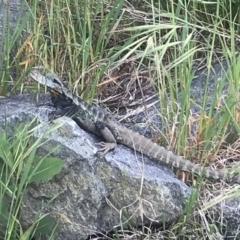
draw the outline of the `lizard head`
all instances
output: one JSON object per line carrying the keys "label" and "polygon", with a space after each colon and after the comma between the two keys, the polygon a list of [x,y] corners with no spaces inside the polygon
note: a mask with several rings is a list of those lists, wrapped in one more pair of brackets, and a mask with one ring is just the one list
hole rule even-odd
{"label": "lizard head", "polygon": [[36,66],[38,67],[34,67],[31,69],[29,74],[35,81],[44,86],[46,86],[50,93],[52,98],[52,101],[55,102],[59,101],[60,99],[64,99],[67,105],[69,105],[73,103],[77,105],[82,104],[83,108],[85,104],[82,99],[74,95],[65,85],[55,73],[41,66]]}
{"label": "lizard head", "polygon": [[35,81],[44,86],[46,86],[51,95],[51,99],[54,105],[58,107],[68,106],[72,104],[74,98],[71,92],[64,84],[55,73],[41,66],[36,66],[38,67],[33,67],[30,71],[30,75]]}
{"label": "lizard head", "polygon": [[64,90],[66,87],[64,84],[55,73],[41,66],[36,66],[38,67],[34,67],[30,70],[30,74],[29,75],[36,81],[40,84],[47,87],[48,88],[50,92],[57,94],[62,94]]}

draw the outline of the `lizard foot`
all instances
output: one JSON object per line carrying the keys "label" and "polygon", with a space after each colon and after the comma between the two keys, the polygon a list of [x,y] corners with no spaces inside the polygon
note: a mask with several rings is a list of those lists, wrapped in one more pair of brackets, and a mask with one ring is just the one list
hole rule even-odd
{"label": "lizard foot", "polygon": [[116,150],[115,149],[117,146],[117,144],[115,143],[101,142],[97,144],[101,147],[98,151],[101,152],[103,152],[103,156],[104,155],[109,151],[112,149]]}

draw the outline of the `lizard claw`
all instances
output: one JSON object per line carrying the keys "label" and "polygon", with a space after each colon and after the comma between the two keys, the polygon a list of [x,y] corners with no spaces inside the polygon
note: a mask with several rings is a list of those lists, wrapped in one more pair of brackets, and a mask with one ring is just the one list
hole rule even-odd
{"label": "lizard claw", "polygon": [[117,145],[116,143],[111,143],[101,142],[97,144],[101,147],[98,151],[101,152],[103,152],[103,156],[104,155],[109,151],[112,149],[116,150],[114,149],[118,146]]}

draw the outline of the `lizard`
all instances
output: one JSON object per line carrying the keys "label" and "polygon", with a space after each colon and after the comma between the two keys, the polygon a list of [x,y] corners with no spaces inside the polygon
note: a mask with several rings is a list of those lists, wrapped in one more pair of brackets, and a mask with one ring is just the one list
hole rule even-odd
{"label": "lizard", "polygon": [[222,180],[229,183],[240,183],[240,176],[235,174],[231,174],[227,172],[221,172],[194,163],[177,155],[147,138],[121,124],[109,113],[106,110],[88,103],[72,93],[60,79],[57,74],[41,66],[31,68],[30,75],[35,81],[44,86],[46,86],[50,93],[53,105],[59,109],[54,114],[55,117],[65,115],[73,118],[80,127],[103,138],[106,142],[100,142],[99,144],[101,148],[99,150],[105,154],[109,151],[116,148],[118,142],[151,158],[160,163],[185,171],[197,174],[213,180]]}

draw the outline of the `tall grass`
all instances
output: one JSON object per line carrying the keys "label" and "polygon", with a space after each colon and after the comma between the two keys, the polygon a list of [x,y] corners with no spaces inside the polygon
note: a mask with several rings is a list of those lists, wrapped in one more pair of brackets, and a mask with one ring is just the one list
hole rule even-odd
{"label": "tall grass", "polygon": [[[0,94],[5,95],[7,91],[8,84],[11,79],[11,76],[15,76],[17,68],[19,71],[18,53],[17,49],[21,49],[22,40],[21,36],[23,36],[27,29],[27,24],[30,18],[30,12],[26,10],[27,6],[25,1],[17,3],[15,1],[14,6],[15,12],[10,9],[11,5],[10,1],[8,0],[6,1],[1,1],[0,5],[1,19],[1,32],[0,34],[1,38],[0,43],[1,47],[0,70],[1,68],[0,75]],[[18,80],[15,84],[16,85],[20,84]],[[18,17],[15,15],[18,14]]]}

